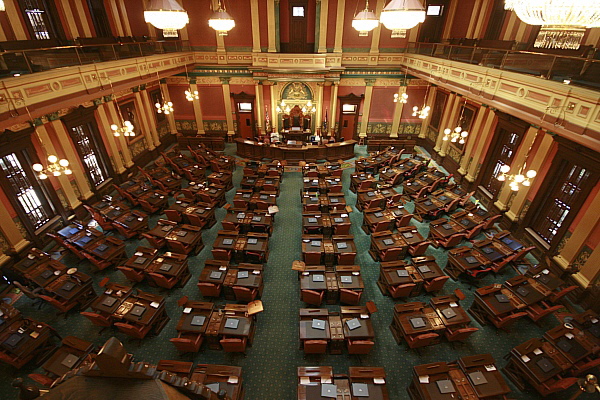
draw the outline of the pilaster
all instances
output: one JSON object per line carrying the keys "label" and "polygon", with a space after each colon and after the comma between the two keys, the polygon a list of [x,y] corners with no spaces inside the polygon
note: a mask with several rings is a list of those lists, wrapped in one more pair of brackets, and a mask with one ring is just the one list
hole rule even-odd
{"label": "pilaster", "polygon": [[252,37],[252,52],[257,53],[261,53],[260,36],[260,28],[259,9],[258,0],[251,0],[251,15]]}
{"label": "pilaster", "polygon": [[494,109],[490,108],[488,113],[484,124],[471,161],[467,169],[467,174],[464,178],[469,182],[474,182],[479,172],[478,166],[485,155],[481,153],[483,153],[483,149],[487,140],[489,136],[494,134],[493,129],[496,117]]}
{"label": "pilaster", "polygon": [[147,115],[148,119],[149,125],[151,129],[150,131],[152,139],[154,143],[154,147],[159,147],[161,143],[158,133],[156,117],[155,118],[156,109],[154,105],[150,103],[150,98],[145,85],[142,85],[141,95],[141,99],[144,106],[144,110]]}
{"label": "pilaster", "polygon": [[136,136],[143,133],[145,138],[148,145],[148,149],[151,151],[155,149],[154,141],[152,135],[152,129],[148,120],[149,115],[146,113],[141,94],[137,89],[134,93],[134,102],[136,110],[139,110],[138,114],[141,125],[143,132],[135,132]]}
{"label": "pilaster", "polygon": [[456,93],[451,93],[448,97],[447,102],[444,108],[444,112],[440,121],[438,136],[436,142],[434,149],[438,154],[441,150],[443,142],[443,136],[444,136],[443,132],[446,127],[447,122],[454,109],[456,97]]}
{"label": "pilaster", "polygon": [[232,110],[232,105],[230,89],[230,77],[221,77],[220,79],[222,85],[226,116],[227,124],[227,135],[231,137],[235,135],[233,119]]}
{"label": "pilaster", "polygon": [[364,138],[362,137],[367,137],[367,131],[369,119],[373,89],[375,83],[375,79],[365,79],[365,84],[366,84],[364,104],[359,133],[359,137]]}
{"label": "pilaster", "polygon": [[275,11],[276,6],[275,4],[276,0],[267,0],[267,10],[268,32],[268,52],[277,52],[276,24],[276,20]]}
{"label": "pilaster", "polygon": [[[131,153],[128,146],[126,138],[122,136],[117,137],[116,139],[120,146],[125,164],[124,164],[126,168],[131,168],[134,164],[132,158]],[[107,110],[111,120],[120,123],[121,119],[118,114],[115,107],[108,107]]]}
{"label": "pilaster", "polygon": [[437,90],[437,86],[432,84],[431,84],[424,104],[430,106],[430,111],[427,117],[424,119],[422,121],[420,132],[418,137],[422,139],[426,138],[426,133],[428,128],[432,113],[433,109],[433,103]]}
{"label": "pilaster", "polygon": [[342,53],[344,25],[345,9],[345,0],[338,0],[337,6],[336,19],[336,27],[335,25],[336,32],[335,37],[334,48],[333,53]]}
{"label": "pilaster", "polygon": [[[159,81],[160,86],[163,99],[163,102],[171,102],[170,94],[168,88],[168,86],[165,79]],[[178,134],[175,122],[174,113],[172,112],[166,115],[166,116],[171,134],[176,135]]]}
{"label": "pilaster", "polygon": [[327,37],[328,17],[328,10],[329,0],[317,0],[320,4],[319,28],[319,32],[317,53],[327,53],[326,41]]}
{"label": "pilaster", "polygon": [[390,136],[395,138],[398,137],[398,132],[404,105],[400,100],[402,95],[407,92],[407,86],[400,86],[398,92],[399,98],[397,102],[395,103],[393,115],[391,131]]}
{"label": "pilaster", "polygon": [[[330,120],[328,128],[330,132],[335,132],[335,125],[337,121],[337,116],[338,94],[339,82],[333,82],[332,85],[331,95],[330,102]],[[326,136],[327,132],[323,132],[323,136]]]}
{"label": "pilaster", "polygon": [[478,111],[474,122],[468,137],[466,139],[466,147],[463,156],[460,161],[460,165],[458,171],[463,176],[467,173],[466,169],[467,169],[474,149],[476,144],[481,138],[481,127],[485,119],[488,112],[488,105],[481,105]]}
{"label": "pilaster", "polygon": [[442,135],[442,143],[441,150],[438,154],[442,157],[445,157],[449,146],[451,142],[450,139],[444,141],[443,138],[444,135],[443,132],[446,128],[454,129],[457,123],[458,117],[460,110],[462,104],[461,99],[462,96],[457,94],[455,100],[452,110],[444,124],[446,125],[442,125],[440,130]]}
{"label": "pilaster", "polygon": [[112,154],[115,169],[118,174],[122,174],[126,170],[124,166],[122,156],[120,151],[117,145],[116,138],[113,132],[110,128],[112,124],[108,116],[106,109],[108,107],[112,107],[112,103],[103,103],[97,108],[96,112],[100,123],[98,127],[104,137],[105,137]]}

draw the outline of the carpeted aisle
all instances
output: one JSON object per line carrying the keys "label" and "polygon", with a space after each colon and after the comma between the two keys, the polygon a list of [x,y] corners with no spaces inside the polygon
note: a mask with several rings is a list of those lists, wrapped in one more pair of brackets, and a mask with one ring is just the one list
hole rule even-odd
{"label": "carpeted aisle", "polygon": [[[499,367],[506,365],[503,358],[514,346],[530,338],[542,336],[544,332],[559,323],[555,317],[550,317],[537,326],[527,319],[520,320],[509,335],[492,327],[482,327],[475,321],[472,326],[481,328],[466,344],[453,347],[446,342],[416,352],[397,345],[389,329],[395,301],[382,295],[376,284],[380,267],[368,254],[370,237],[361,230],[362,214],[354,208],[357,196],[348,189],[353,168],[348,168],[343,173],[343,187],[347,202],[355,210],[350,215],[353,224],[351,232],[354,236],[358,251],[356,261],[362,267],[365,289],[361,304],[373,299],[380,311],[372,316],[376,335],[374,352],[366,356],[334,355],[304,355],[299,347],[298,328],[298,310],[305,306],[299,299],[299,285],[296,272],[291,270],[292,261],[301,259],[302,211],[300,197],[302,178],[301,172],[286,172],[277,202],[279,209],[269,244],[270,254],[265,270],[265,287],[262,299],[265,311],[258,316],[256,335],[253,346],[248,348],[246,356],[205,349],[195,355],[182,358],[199,363],[231,364],[242,366],[247,400],[296,400],[297,366],[332,365],[336,374],[346,374],[350,366],[382,366],[386,370],[391,399],[408,399],[406,389],[410,382],[413,365],[441,361],[452,361],[462,356],[480,353],[492,353]],[[162,292],[143,283],[135,286],[141,290],[168,295],[167,310],[172,319],[159,336],[144,340],[139,347],[119,332],[107,330],[99,336],[98,329],[76,312],[70,313],[69,318],[57,317],[51,306],[45,305],[40,311],[33,307],[31,300],[23,296],[15,303],[24,315],[49,323],[63,336],[74,335],[101,345],[112,335],[122,340],[136,359],[155,363],[162,359],[180,359],[168,339],[176,336],[175,328],[182,311],[175,302],[184,295],[192,299],[201,299],[196,283],[205,259],[211,258],[211,247],[221,225],[219,221],[214,227],[202,234],[206,248],[197,256],[190,258],[191,279],[185,288]],[[42,371],[28,366],[17,372],[4,365],[0,365],[0,399],[16,399],[16,392],[9,384],[15,376],[25,377],[28,373]],[[92,275],[97,284],[106,275],[117,283],[128,284],[122,273],[112,269],[99,273],[92,273],[89,262],[83,261],[78,265],[75,257],[67,254],[62,261],[69,266],[75,266]],[[441,295],[451,293],[456,288],[461,288],[468,298],[461,303],[465,309],[472,303],[473,293],[466,285],[449,280]],[[447,262],[446,250],[430,248],[426,254],[434,256],[443,268]],[[138,245],[147,245],[146,240],[128,240],[127,254],[132,255]],[[504,275],[486,278],[484,284],[503,281],[515,274],[508,270]],[[514,391],[510,396],[516,399],[539,399],[538,395]],[[413,220],[422,235],[428,235],[428,225]],[[234,184],[238,187],[242,177],[242,168],[238,167],[234,174]],[[431,295],[422,295],[409,301],[429,301]],[[224,217],[225,211],[220,208],[217,212],[217,222]],[[367,149],[361,146],[357,148],[357,154],[364,155]],[[226,194],[230,203],[236,190],[232,190]],[[227,151],[231,155],[235,150],[234,145],[228,144]],[[154,226],[158,217],[152,217],[150,225]],[[337,311],[340,306],[326,306]],[[412,204],[408,204],[407,209],[412,211]]]}

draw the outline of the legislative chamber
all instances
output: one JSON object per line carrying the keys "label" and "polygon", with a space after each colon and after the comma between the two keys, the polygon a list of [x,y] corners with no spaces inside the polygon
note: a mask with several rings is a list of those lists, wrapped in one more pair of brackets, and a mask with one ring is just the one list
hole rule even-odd
{"label": "legislative chamber", "polygon": [[597,1],[409,0],[0,0],[0,399],[379,400],[477,400],[598,399],[600,391],[600,52],[600,6]]}

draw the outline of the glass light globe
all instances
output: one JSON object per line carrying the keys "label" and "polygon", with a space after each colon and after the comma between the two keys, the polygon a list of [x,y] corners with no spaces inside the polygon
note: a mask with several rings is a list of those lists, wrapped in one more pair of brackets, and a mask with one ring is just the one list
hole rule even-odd
{"label": "glass light globe", "polygon": [[505,176],[503,175],[501,175],[497,177],[497,180],[502,182],[506,180]]}
{"label": "glass light globe", "polygon": [[61,175],[61,172],[59,171],[54,171],[53,173],[53,177],[54,176],[56,177]]}
{"label": "glass light globe", "polygon": [[59,161],[59,165],[65,167],[67,167],[69,165],[69,161],[65,159],[62,159]]}
{"label": "glass light globe", "polygon": [[124,121],[124,125],[127,127],[132,127],[132,125],[130,121]]}
{"label": "glass light globe", "polygon": [[59,160],[58,159],[55,155],[51,155],[48,157],[48,161],[51,163],[55,163]]}
{"label": "glass light globe", "polygon": [[465,142],[465,141],[462,137],[459,141],[459,144],[464,144]]}
{"label": "glass light globe", "polygon": [[457,143],[457,138],[455,137],[454,136],[451,140],[451,142],[455,143],[456,141]]}
{"label": "glass light globe", "polygon": [[448,140],[448,136],[444,136],[442,139],[443,141],[447,141]]}
{"label": "glass light globe", "polygon": [[39,175],[39,179],[40,179],[44,180],[48,178],[49,177],[45,174],[43,173]]}
{"label": "glass light globe", "polygon": [[524,186],[528,186],[526,187],[530,186],[530,182],[527,178],[526,180],[522,182],[523,187]]}
{"label": "glass light globe", "polygon": [[510,189],[513,191],[517,191],[519,190],[519,186],[510,186]]}
{"label": "glass light globe", "polygon": [[510,168],[511,167],[506,164],[505,164],[501,166],[500,171],[503,173],[508,173],[510,169]]}
{"label": "glass light globe", "polygon": [[430,110],[430,106],[426,106],[425,109],[425,111],[429,111]]}
{"label": "glass light globe", "polygon": [[43,169],[43,168],[42,164],[37,163],[32,166],[32,169],[37,172],[41,172]]}
{"label": "glass light globe", "polygon": [[515,176],[514,179],[515,182],[520,183],[524,181],[525,180],[525,176],[520,174],[519,174]]}
{"label": "glass light globe", "polygon": [[449,135],[451,132],[452,131],[448,128],[447,127],[444,131],[444,134]]}
{"label": "glass light globe", "polygon": [[155,107],[158,108],[162,107],[161,106],[160,103],[156,102],[158,103],[155,103]]}
{"label": "glass light globe", "polygon": [[416,106],[414,106],[413,109],[413,111],[416,111],[414,112],[418,111],[418,107]]}
{"label": "glass light globe", "polygon": [[458,133],[461,132],[462,128],[459,126],[458,126],[453,130]]}
{"label": "glass light globe", "polygon": [[538,173],[534,170],[528,170],[526,174],[527,178],[531,178],[530,179],[534,178],[537,174]]}
{"label": "glass light globe", "polygon": [[73,173],[72,172],[70,169],[67,169],[64,171],[65,175],[69,175]]}
{"label": "glass light globe", "polygon": [[173,104],[173,103],[169,101],[168,103],[167,101],[167,105],[169,106],[172,106]]}
{"label": "glass light globe", "polygon": [[111,130],[116,131],[118,130],[118,126],[115,124],[113,124],[110,126]]}
{"label": "glass light globe", "polygon": [[468,132],[467,131],[464,131],[461,133],[461,137],[466,138],[468,136]]}

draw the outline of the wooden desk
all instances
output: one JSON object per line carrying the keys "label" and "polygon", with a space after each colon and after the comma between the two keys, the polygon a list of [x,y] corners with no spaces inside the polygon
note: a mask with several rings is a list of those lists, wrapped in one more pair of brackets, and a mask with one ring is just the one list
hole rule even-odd
{"label": "wooden desk", "polygon": [[90,308],[95,312],[114,319],[114,315],[126,299],[127,300],[133,293],[133,288],[115,283],[109,283],[103,292],[90,304]]}
{"label": "wooden desk", "polygon": [[44,287],[44,292],[48,295],[57,299],[67,305],[77,303],[83,310],[96,298],[96,294],[92,285],[93,283],[91,277],[81,272],[77,271],[71,274],[67,273],[61,275]]}
{"label": "wooden desk", "polygon": [[290,162],[297,162],[304,161],[315,162],[319,160],[325,159],[329,161],[334,161],[340,159],[348,159],[354,157],[354,146],[357,142],[354,140],[317,146],[302,146],[297,148],[280,145],[265,145],[251,141],[238,138],[235,139],[237,147],[237,155],[246,158],[260,160],[264,158],[283,160]]}
{"label": "wooden desk", "polygon": [[380,274],[377,284],[383,294],[387,296],[392,295],[392,291],[398,286],[409,284],[414,284],[414,287],[410,291],[409,297],[418,295],[421,291],[423,279],[413,266],[408,264],[402,260],[397,261],[381,262],[380,265]]}
{"label": "wooden desk", "polygon": [[380,232],[374,233],[371,236],[371,244],[369,253],[375,261],[395,261],[385,259],[384,253],[391,249],[399,249],[400,251],[397,256],[396,259],[400,260],[404,258],[408,249],[408,245],[403,235],[389,231],[384,231]]}
{"label": "wooden desk", "polygon": [[449,364],[445,362],[437,362],[439,363],[426,364],[413,367],[413,379],[409,388],[409,393],[414,400],[442,400],[459,398],[467,400],[477,400],[478,398],[468,380],[462,371],[458,368],[454,368]]}
{"label": "wooden desk", "polygon": [[[445,326],[454,330],[455,329],[466,327],[471,324],[471,319],[469,316],[459,303],[459,299],[454,295],[449,295],[447,296],[438,296],[430,299],[430,304],[435,310]],[[452,310],[449,315],[447,310]],[[451,316],[452,312],[456,315]]]}
{"label": "wooden desk", "polygon": [[[479,355],[466,356],[457,360],[458,365],[462,371],[468,378],[477,396],[482,399],[494,398],[498,396],[502,396],[510,393],[510,389],[504,378],[496,366],[494,358],[489,354],[481,354]],[[482,383],[474,384],[474,382],[480,373],[487,383]]]}
{"label": "wooden desk", "polygon": [[199,227],[187,224],[183,224],[173,228],[165,237],[169,246],[170,250],[176,253],[182,253],[180,246],[173,243],[176,242],[182,245],[185,249],[186,254],[190,254],[197,255],[204,247],[202,240],[201,228]]}
{"label": "wooden desk", "polygon": [[51,351],[54,347],[50,342],[51,337],[56,334],[49,325],[26,318],[14,321],[0,333],[0,351],[5,354],[8,363],[18,369],[22,367],[31,360],[37,357],[42,358]]}
{"label": "wooden desk", "polygon": [[218,391],[223,390],[227,391],[227,397],[232,400],[240,400],[244,398],[244,391],[242,373],[242,367],[221,365],[201,364],[197,364],[191,376],[191,380],[207,385],[215,385],[214,389]]}
{"label": "wooden desk", "polygon": [[146,270],[147,274],[152,273],[162,275],[168,280],[173,279],[177,280],[176,287],[184,287],[189,280],[191,276],[189,269],[187,256],[182,254],[175,254],[168,252],[155,258]]}
{"label": "wooden desk", "polygon": [[473,278],[481,277],[480,272],[490,269],[486,268],[492,263],[480,253],[467,246],[463,246],[452,249],[448,252],[448,263],[443,271],[457,281],[461,276],[465,276]]}
{"label": "wooden desk", "polygon": [[[212,312],[214,308],[214,303],[195,301],[187,301],[183,306],[183,312],[178,322],[176,329],[178,332],[203,334],[206,330]],[[193,317],[204,317],[204,321],[201,325],[197,323],[198,318]]]}

